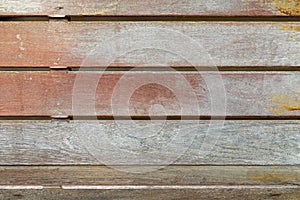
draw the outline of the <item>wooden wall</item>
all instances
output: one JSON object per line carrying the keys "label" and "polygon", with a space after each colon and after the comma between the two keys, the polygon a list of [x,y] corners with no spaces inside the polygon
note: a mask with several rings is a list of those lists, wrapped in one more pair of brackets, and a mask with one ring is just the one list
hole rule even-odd
{"label": "wooden wall", "polygon": [[300,106],[300,0],[191,0],[165,1],[151,0],[47,0],[0,0],[0,199],[7,199],[256,199],[280,199],[295,200],[300,199],[300,134],[299,130]]}

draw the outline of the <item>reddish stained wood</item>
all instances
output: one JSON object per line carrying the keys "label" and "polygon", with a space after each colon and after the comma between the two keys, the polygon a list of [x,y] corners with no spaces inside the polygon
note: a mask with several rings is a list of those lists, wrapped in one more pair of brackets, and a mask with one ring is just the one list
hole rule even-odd
{"label": "reddish stained wood", "polygon": [[[65,116],[70,115],[81,116],[126,116],[130,115],[135,116],[159,116],[265,116],[299,116],[299,94],[297,88],[300,78],[299,73],[293,72],[200,72],[108,72],[102,73],[96,72],[0,72],[0,116]],[[225,94],[220,93],[225,90]]]}
{"label": "reddish stained wood", "polygon": [[[92,67],[105,67],[111,63],[103,61],[114,55],[110,66],[119,67],[148,67],[158,66],[162,67],[211,66],[226,67],[230,66],[237,67],[288,67],[299,67],[300,60],[299,53],[300,46],[299,39],[299,31],[300,23],[234,22],[129,22],[87,22],[83,23],[35,22],[1,22],[0,27],[1,31],[0,42],[0,48],[5,50],[0,54],[0,67],[73,67],[87,66]],[[86,62],[92,52],[98,52],[95,62]]]}
{"label": "reddish stained wood", "polygon": [[[162,16],[234,16],[273,16],[296,15],[300,15],[296,10],[299,0],[216,0],[212,1],[200,0],[188,0],[190,1],[180,0],[176,1],[168,0],[161,1],[157,0],[147,0],[143,1],[135,0],[102,0],[101,2],[94,0],[51,0],[47,1],[37,0],[23,0],[22,2],[3,0],[0,4],[0,14],[3,15],[80,15],[103,16],[143,16],[147,15]],[[288,10],[293,12],[285,12]]]}

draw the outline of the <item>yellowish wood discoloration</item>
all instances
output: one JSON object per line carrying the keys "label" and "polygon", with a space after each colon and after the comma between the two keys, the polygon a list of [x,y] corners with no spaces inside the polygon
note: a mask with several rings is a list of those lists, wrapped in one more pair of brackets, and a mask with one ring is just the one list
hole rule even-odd
{"label": "yellowish wood discoloration", "polygon": [[286,112],[299,111],[300,109],[300,98],[295,94],[294,96],[290,96],[281,94],[276,94],[272,97],[271,101],[274,105],[274,103],[278,106],[275,108],[273,108],[269,110],[271,112],[278,115],[281,114],[285,114]]}
{"label": "yellowish wood discoloration", "polygon": [[280,28],[283,30],[287,30],[300,32],[300,26],[296,26],[287,25],[283,26]]}
{"label": "yellowish wood discoloration", "polygon": [[280,181],[292,181],[296,179],[296,180],[299,179],[300,181],[300,176],[296,174],[274,174],[276,173],[272,174],[268,173],[266,174],[262,174],[248,177],[250,178],[248,179],[259,181],[275,181],[273,182]]}
{"label": "yellowish wood discoloration", "polygon": [[287,15],[293,16],[295,15],[299,15],[300,13],[300,0],[273,0],[273,4],[275,8],[277,8],[280,13]]}
{"label": "yellowish wood discoloration", "polygon": [[117,11],[117,8],[120,2],[120,0],[116,0],[116,1],[108,5],[104,8],[98,9],[100,8],[97,8],[93,9],[85,5],[79,5],[82,7],[82,11],[81,15],[97,15],[95,16],[100,15],[98,16],[103,15]]}

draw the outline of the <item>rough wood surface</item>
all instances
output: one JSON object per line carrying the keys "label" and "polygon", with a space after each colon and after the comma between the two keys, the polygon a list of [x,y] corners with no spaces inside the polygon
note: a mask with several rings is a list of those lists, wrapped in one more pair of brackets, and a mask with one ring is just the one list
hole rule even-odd
{"label": "rough wood surface", "polygon": [[70,67],[97,66],[107,67],[107,65],[120,67],[125,66],[129,67],[154,66],[166,67],[207,66],[230,67],[270,67],[300,67],[299,51],[300,47],[300,23],[275,22],[80,22],[76,23],[44,22],[1,22],[0,27],[1,31],[0,42],[0,48],[5,50],[0,53],[0,67],[57,67],[66,66]]}
{"label": "rough wood surface", "polygon": [[155,116],[159,117],[172,116],[198,116],[257,117],[268,117],[283,116],[298,117],[300,113],[299,102],[299,88],[300,74],[295,72],[176,72],[57,72],[0,72],[0,116],[95,116],[120,117],[133,116],[142,117]]}
{"label": "rough wood surface", "polygon": [[300,14],[299,0],[216,0],[212,1],[200,0],[181,0],[177,1],[167,0],[162,1],[156,0],[146,0],[142,1],[136,0],[104,0],[100,1],[92,0],[51,0],[47,1],[41,0],[25,0],[21,1],[13,0],[1,0],[0,5],[0,15],[81,15],[104,16],[143,16],[147,15],[158,16],[208,16],[296,16]]}
{"label": "rough wood surface", "polygon": [[[145,165],[167,165],[171,164],[186,165],[225,165],[229,164],[240,165],[287,165],[300,164],[299,145],[300,138],[298,121],[226,121],[223,128],[218,125],[214,126],[213,121],[209,132],[209,121],[167,121],[163,124],[159,121],[135,121],[134,123],[127,121],[87,121],[78,120],[69,122],[49,121],[0,121],[0,144],[1,148],[0,161],[1,165],[88,165],[99,165],[103,164],[114,165],[119,164],[126,165],[130,164]],[[173,144],[176,148],[172,149]]]}
{"label": "rough wood surface", "polygon": [[[84,185],[89,185],[93,186],[102,185],[106,186],[139,185],[168,185],[172,186],[197,185],[255,185],[300,185],[300,166],[215,166],[170,166],[157,170],[151,171],[152,168],[148,166],[130,166],[115,169],[103,166],[50,166],[44,167],[38,166],[36,167],[12,166],[10,167],[0,167],[0,186],[18,185],[22,186],[39,185],[45,187],[54,187]],[[135,168],[137,172],[146,171],[145,173],[134,173]],[[132,173],[125,170],[129,168]],[[123,169],[123,171],[118,170]]]}
{"label": "rough wood surface", "polygon": [[89,200],[100,199],[122,199],[135,200],[144,199],[148,200],[153,199],[153,200],[160,199],[192,199],[199,200],[197,199],[210,200],[220,200],[229,199],[238,200],[242,199],[247,200],[264,200],[268,199],[277,200],[299,200],[300,189],[289,189],[283,188],[267,189],[263,188],[259,189],[217,189],[192,189],[150,190],[146,189],[136,190],[69,190],[55,189],[33,190],[0,190],[0,197],[3,199],[16,199],[16,198],[24,200],[37,200],[42,199],[49,200],[56,199],[77,200],[85,199]]}
{"label": "rough wood surface", "polygon": [[[217,0],[213,1],[199,0],[158,1],[118,0],[78,0],[0,0],[0,20],[13,20],[9,22],[0,22],[0,68],[14,69],[25,68],[38,70],[42,68],[80,68],[78,72],[6,72],[0,71],[0,199],[247,199],[277,199],[298,200],[300,195],[300,145],[299,120],[220,120],[226,116],[238,119],[247,118],[256,119],[282,117],[295,119],[300,117],[300,72],[272,72],[268,70],[288,70],[300,68],[300,25],[293,16],[300,16],[300,0]],[[186,70],[193,66],[214,70],[221,69],[266,70],[270,72],[173,72],[168,66]],[[122,69],[138,67],[143,71],[125,72],[87,72],[79,71],[108,66]],[[218,116],[217,120],[162,120],[166,117],[200,117]],[[97,20],[113,20],[100,22],[71,22],[76,19],[87,20],[82,16],[97,16]],[[11,22],[33,19],[37,16],[49,16],[49,22]],[[35,120],[45,116],[55,118],[65,118],[73,115],[73,120]],[[132,116],[148,119],[149,115],[159,117],[160,120],[128,120]],[[113,118],[115,120],[94,120],[95,116]],[[280,20],[291,20],[295,22],[279,22],[278,17],[291,16]],[[38,118],[26,121],[20,120],[30,116]],[[254,21],[262,17],[267,17],[265,22]],[[53,18],[67,19],[67,15],[70,22]]]}

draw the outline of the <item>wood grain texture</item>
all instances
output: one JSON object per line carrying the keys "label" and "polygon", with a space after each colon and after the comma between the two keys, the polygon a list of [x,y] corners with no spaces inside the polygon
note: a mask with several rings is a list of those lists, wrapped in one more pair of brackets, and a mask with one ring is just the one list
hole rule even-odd
{"label": "wood grain texture", "polygon": [[34,200],[43,199],[48,200],[57,199],[76,200],[85,199],[89,200],[100,199],[126,199],[133,200],[144,199],[148,200],[153,199],[153,200],[160,199],[192,199],[199,200],[197,199],[210,200],[218,200],[229,199],[238,200],[242,199],[249,200],[264,200],[268,199],[277,200],[299,200],[300,190],[298,189],[265,189],[209,189],[197,190],[193,189],[173,190],[146,190],[148,189],[140,190],[69,190],[55,189],[33,190],[0,190],[0,197],[4,199],[14,199],[16,198],[24,200]]}
{"label": "wood grain texture", "polygon": [[[39,166],[36,167],[13,166],[9,167],[0,167],[0,186],[10,186],[17,185],[22,186],[39,185],[45,187],[54,187],[84,185],[96,186],[101,185],[105,186],[140,185],[152,186],[157,185],[181,186],[188,185],[214,185],[218,186],[227,185],[289,185],[300,185],[300,166],[238,166],[170,166],[157,170],[151,171],[151,167],[143,166],[129,166],[117,169],[103,166],[47,166],[43,167]],[[131,172],[137,171],[147,171],[143,173],[132,173],[128,172],[129,167]],[[123,169],[123,171],[118,170]]]}
{"label": "wood grain texture", "polygon": [[[159,121],[135,121],[134,123],[127,121],[91,121],[78,120],[69,122],[51,121],[0,121],[0,144],[1,148],[0,165],[99,165],[103,164],[112,165],[118,164],[123,165],[167,165],[171,164],[184,165],[291,165],[300,164],[299,149],[300,138],[298,121],[241,121],[226,121],[223,127],[212,127],[208,133],[209,121],[167,121],[163,124]],[[211,148],[201,148],[208,144],[212,144]],[[157,152],[153,156],[152,152]],[[176,148],[172,149],[173,144]]]}
{"label": "wood grain texture", "polygon": [[113,67],[151,67],[155,66],[164,67],[168,66],[173,67],[199,66],[204,67],[210,66],[227,67],[267,67],[271,68],[278,67],[299,67],[300,63],[299,51],[300,47],[300,23],[275,22],[81,22],[75,23],[53,22],[1,22],[0,27],[1,31],[0,42],[0,48],[5,50],[0,55],[0,67],[7,67],[105,67],[109,65]]}
{"label": "wood grain texture", "polygon": [[87,116],[126,117],[130,116],[143,117],[155,117],[197,116],[258,117],[277,117],[281,116],[298,117],[300,113],[299,88],[300,74],[295,72],[176,72],[57,72],[0,72],[0,116]]}
{"label": "wood grain texture", "polygon": [[[0,117],[40,117],[65,118],[73,115],[74,120],[0,120],[0,199],[247,199],[277,199],[298,200],[300,195],[300,145],[299,120],[232,120],[220,121],[221,117],[243,118],[280,117],[299,119],[300,111],[300,73],[294,72],[172,72],[169,67],[185,69],[194,66],[204,69],[219,69],[287,70],[300,68],[300,22],[233,22],[239,19],[259,19],[251,17],[266,17],[270,20],[286,16],[300,16],[300,0],[294,0],[182,0],[174,1],[104,0],[100,2],[93,0],[49,0],[0,0],[0,20],[20,20],[15,16],[50,16],[50,22],[0,22],[0,68],[79,68],[79,72],[0,72]],[[88,69],[107,66],[122,68],[146,67],[150,71],[112,72],[82,72]],[[83,16],[98,16],[97,20],[121,19],[125,21],[89,22],[68,22],[52,20],[53,16],[67,19],[66,16],[79,16],[80,18],[67,18],[84,20]],[[200,117],[219,116],[218,120],[163,120],[166,117]],[[131,116],[146,118],[150,116],[158,117],[162,120],[129,120]],[[200,19],[221,19],[232,20],[232,22],[201,22]],[[95,116],[113,118],[114,120],[93,120]],[[144,19],[161,21],[144,21]]]}
{"label": "wood grain texture", "polygon": [[25,200],[52,199],[92,199],[90,200],[99,199],[149,199],[197,199],[212,200],[230,199],[261,200],[269,199],[276,200],[298,200],[299,192],[300,191],[298,187],[292,188],[281,187],[275,188],[263,188],[265,187],[251,189],[245,188],[231,188],[225,189],[216,187],[211,189],[140,189],[129,189],[125,190],[111,189],[84,189],[66,190],[57,188],[45,189],[40,189],[36,190],[32,189],[28,189],[0,190],[0,197],[3,199],[21,199]]}
{"label": "wood grain texture", "polygon": [[101,2],[94,0],[64,0],[52,0],[48,1],[40,0],[25,0],[21,2],[15,0],[11,1],[5,0],[0,1],[0,14],[3,15],[80,15],[103,16],[143,16],[147,15],[160,16],[238,16],[295,16],[299,15],[299,0],[216,0],[212,1],[198,0],[191,0],[187,1],[183,0],[175,1],[169,0],[165,0],[162,2],[158,0],[151,1],[151,0],[140,1],[136,0],[102,0]]}

